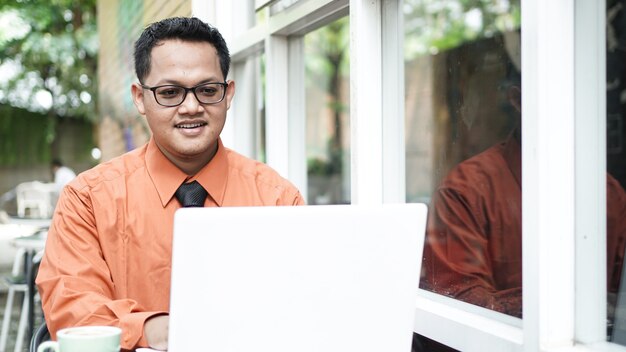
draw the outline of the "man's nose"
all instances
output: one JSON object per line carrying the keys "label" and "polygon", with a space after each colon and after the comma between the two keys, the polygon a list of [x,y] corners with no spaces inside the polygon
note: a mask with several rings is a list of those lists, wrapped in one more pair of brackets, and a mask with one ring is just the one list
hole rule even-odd
{"label": "man's nose", "polygon": [[183,110],[189,113],[196,113],[199,109],[201,104],[200,103],[197,99],[193,92],[194,91],[188,91],[183,101],[180,106]]}

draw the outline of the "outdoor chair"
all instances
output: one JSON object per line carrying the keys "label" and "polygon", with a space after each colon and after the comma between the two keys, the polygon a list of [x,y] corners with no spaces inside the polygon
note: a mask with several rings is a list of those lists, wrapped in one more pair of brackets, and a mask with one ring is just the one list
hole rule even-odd
{"label": "outdoor chair", "polygon": [[38,348],[40,344],[51,339],[51,337],[45,321],[45,319],[42,324],[38,327],[33,336],[30,342],[29,352],[37,352],[37,348]]}
{"label": "outdoor chair", "polygon": [[[5,283],[8,287],[7,298],[0,334],[0,352],[5,352],[8,338],[11,326],[12,313],[14,302],[16,292],[23,292],[23,297],[22,306],[15,342],[14,352],[22,352],[25,338],[30,339],[31,335],[28,331],[29,319],[33,314],[34,301],[37,293],[33,282],[29,284],[26,278],[24,265],[29,265],[32,272],[36,272],[43,255],[43,251],[39,252],[32,257],[28,254],[28,250],[24,248],[18,248],[13,265],[11,275],[4,278]],[[30,258],[30,263],[25,262]],[[33,276],[30,280],[35,280]],[[30,285],[33,289],[29,290]]]}
{"label": "outdoor chair", "polygon": [[[22,313],[20,319],[18,330],[18,336],[25,327],[27,315],[23,314],[28,308],[27,292],[28,288],[23,272],[22,267],[26,253],[26,250],[22,248],[18,248],[14,261],[11,274],[10,276],[4,277],[5,284],[8,286],[7,297],[0,336],[0,352],[5,352],[10,328],[10,324],[14,302],[16,292],[24,292],[24,297],[22,305]],[[20,351],[18,344],[21,349],[21,343],[16,339],[16,351]]]}
{"label": "outdoor chair", "polygon": [[26,216],[26,210],[28,209],[29,218],[36,214],[40,218],[48,218],[52,216],[53,208],[53,204],[52,202],[54,189],[50,185],[37,181],[19,183],[16,187],[16,194],[17,210],[18,216],[22,218]]}

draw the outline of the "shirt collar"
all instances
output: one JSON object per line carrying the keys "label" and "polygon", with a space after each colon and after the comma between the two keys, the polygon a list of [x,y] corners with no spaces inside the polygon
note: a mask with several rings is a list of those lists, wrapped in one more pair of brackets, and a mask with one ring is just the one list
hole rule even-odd
{"label": "shirt collar", "polygon": [[176,166],[161,152],[153,138],[150,138],[147,146],[146,155],[146,166],[150,177],[155,186],[160,198],[163,208],[167,205],[180,185],[186,181],[196,180],[206,189],[210,197],[220,206],[223,204],[224,195],[227,182],[227,178],[228,165],[227,154],[220,138],[218,141],[218,148],[216,153],[212,160],[206,165],[194,176],[190,177]]}

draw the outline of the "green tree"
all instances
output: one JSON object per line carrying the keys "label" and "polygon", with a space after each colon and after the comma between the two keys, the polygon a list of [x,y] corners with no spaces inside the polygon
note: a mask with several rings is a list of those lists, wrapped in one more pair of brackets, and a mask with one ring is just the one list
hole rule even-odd
{"label": "green tree", "polygon": [[519,0],[460,0],[452,1],[430,0],[405,0],[403,9],[405,16],[405,58],[409,60],[419,56],[436,53],[460,46],[462,43],[482,38],[491,37],[498,33],[518,29],[521,23],[521,9]]}
{"label": "green tree", "polygon": [[329,105],[333,113],[333,132],[328,143],[329,162],[325,167],[319,168],[319,160],[313,160],[309,162],[309,169],[328,174],[340,174],[342,170],[342,139],[343,133],[341,119],[341,114],[348,109],[342,101],[341,92],[341,85],[342,77],[345,77],[349,70],[349,17],[344,17],[323,27],[305,38],[310,42],[306,45],[313,50],[307,56],[307,76],[313,84],[321,85],[327,91],[330,98]]}
{"label": "green tree", "polygon": [[96,21],[96,0],[0,0],[0,78],[0,103],[45,113],[52,119],[65,116],[96,120],[97,61],[98,43]]}
{"label": "green tree", "polygon": [[[96,120],[97,64],[98,42],[96,20],[96,0],[0,0],[0,104],[5,112],[0,116],[3,136],[0,164],[9,165],[37,162],[46,163],[60,152],[57,138],[64,123],[73,120],[92,122]],[[77,136],[73,139],[82,141],[79,154],[92,147],[93,143],[90,132],[88,138]],[[24,149],[25,144],[39,147]],[[39,115],[39,121],[33,117]],[[30,116],[29,120],[22,116]]]}

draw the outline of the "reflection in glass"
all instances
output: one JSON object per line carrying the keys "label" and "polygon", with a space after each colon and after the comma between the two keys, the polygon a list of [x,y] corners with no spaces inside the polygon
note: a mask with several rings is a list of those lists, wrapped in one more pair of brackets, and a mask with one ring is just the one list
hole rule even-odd
{"label": "reflection in glass", "polygon": [[618,344],[626,345],[626,283],[622,279],[626,273],[623,269],[624,261],[624,252],[626,244],[626,194],[624,190],[626,183],[626,150],[624,146],[626,111],[626,49],[626,0],[611,0],[607,2],[606,13],[607,31],[606,35],[607,75],[607,185],[607,308],[607,337]]}
{"label": "reflection in glass", "polygon": [[257,10],[255,14],[255,23],[256,25],[261,24],[263,24],[267,22],[269,9],[268,7],[264,7],[262,8]]}
{"label": "reflection in glass", "polygon": [[265,122],[266,112],[266,97],[265,60],[266,54],[262,51],[258,51],[250,54],[242,60],[233,63],[229,78],[236,82],[236,95],[240,101],[246,101],[246,104],[236,104],[232,108],[230,113],[234,113],[236,118],[229,118],[229,123],[232,124],[232,133],[236,133],[236,146],[238,151],[243,154],[259,161],[266,162],[266,126]]}
{"label": "reflection in glass", "polygon": [[256,91],[257,93],[255,109],[255,124],[257,127],[255,130],[255,140],[256,160],[266,162],[266,92],[266,84],[265,86],[266,78],[265,54],[264,52],[255,57],[255,72],[257,76],[256,85]]}
{"label": "reflection in glass", "polygon": [[302,0],[278,0],[271,3],[270,7],[270,11],[271,15],[275,15],[288,9],[300,2]]}
{"label": "reflection in glass", "polygon": [[306,150],[308,187],[307,204],[335,204],[350,203],[350,156],[349,152],[350,140],[349,111],[349,19],[345,17],[306,35],[304,39],[305,50],[306,80]]}
{"label": "reflection in glass", "polygon": [[[459,1],[406,0],[404,6],[405,30],[405,56],[406,166],[407,202],[429,202],[429,214],[420,287],[438,293],[517,317],[522,317],[521,128],[521,91],[520,0],[479,2]],[[442,346],[433,346],[431,340],[415,338],[414,351],[450,350]]]}

